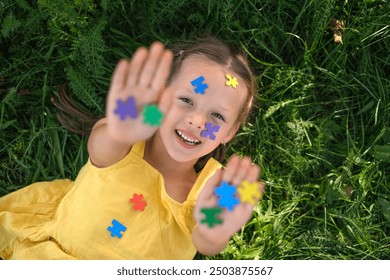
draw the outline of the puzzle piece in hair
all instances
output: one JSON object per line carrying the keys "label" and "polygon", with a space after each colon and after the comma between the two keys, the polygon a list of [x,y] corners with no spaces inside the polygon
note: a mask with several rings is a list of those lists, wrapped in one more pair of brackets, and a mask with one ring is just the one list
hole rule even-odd
{"label": "puzzle piece in hair", "polygon": [[206,123],[205,126],[205,130],[202,131],[201,134],[202,137],[206,137],[207,139],[208,135],[211,140],[215,140],[216,138],[217,137],[213,134],[219,131],[220,127],[220,126],[217,125],[213,126],[212,123]]}
{"label": "puzzle piece in hair", "polygon": [[117,100],[117,106],[114,112],[114,113],[118,115],[123,122],[126,118],[128,116],[133,119],[137,118],[137,109],[135,103],[135,98],[132,96],[130,96],[127,100],[123,101],[120,99]]}
{"label": "puzzle piece in hair", "polygon": [[208,224],[209,227],[213,227],[216,224],[222,224],[222,220],[217,216],[218,214],[222,213],[222,209],[215,207],[217,208],[203,208],[199,211],[205,215],[205,217],[203,220],[199,221],[204,224]]}
{"label": "puzzle piece in hair", "polygon": [[231,87],[236,88],[238,86],[238,82],[236,77],[232,77],[230,74],[226,74],[226,78],[229,80],[224,83],[228,86],[233,86]]}
{"label": "puzzle piece in hair", "polygon": [[244,203],[244,202],[248,202],[253,205],[255,205],[257,200],[261,198],[261,193],[259,189],[259,186],[257,182],[252,183],[244,179],[238,187],[237,192],[239,193],[241,202]]}
{"label": "puzzle piece in hair", "polygon": [[119,222],[117,220],[113,219],[112,222],[112,227],[110,226],[106,229],[111,232],[111,237],[116,237],[120,238],[122,237],[122,233],[120,232],[124,231],[122,232],[126,231],[127,228]]}
{"label": "puzzle piece in hair", "polygon": [[204,94],[205,93],[205,89],[208,88],[208,85],[205,83],[202,82],[206,79],[202,76],[200,76],[192,81],[191,80],[191,85],[195,87],[194,90],[195,94],[196,93]]}
{"label": "puzzle piece in hair", "polygon": [[216,187],[214,193],[219,197],[218,199],[218,203],[221,208],[226,208],[230,211],[232,211],[237,204],[239,204],[239,199],[234,196],[237,194],[237,190],[236,186],[228,184],[226,181],[222,181],[220,186]]}
{"label": "puzzle piece in hair", "polygon": [[144,211],[145,208],[147,204],[147,202],[143,200],[144,198],[142,194],[135,194],[134,193],[133,198],[130,199],[130,202],[134,204],[133,207],[134,210]]}
{"label": "puzzle piece in hair", "polygon": [[160,126],[163,118],[163,114],[159,108],[154,104],[150,105],[145,105],[144,108],[143,112],[144,124],[148,124],[151,126]]}

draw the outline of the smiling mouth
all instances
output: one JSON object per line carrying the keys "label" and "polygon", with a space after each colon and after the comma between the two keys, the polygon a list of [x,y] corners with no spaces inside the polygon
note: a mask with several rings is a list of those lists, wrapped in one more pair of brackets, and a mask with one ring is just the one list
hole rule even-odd
{"label": "smiling mouth", "polygon": [[179,130],[175,130],[176,135],[184,142],[189,145],[198,145],[202,142],[196,139],[192,139],[192,138],[185,135],[184,132],[183,132]]}

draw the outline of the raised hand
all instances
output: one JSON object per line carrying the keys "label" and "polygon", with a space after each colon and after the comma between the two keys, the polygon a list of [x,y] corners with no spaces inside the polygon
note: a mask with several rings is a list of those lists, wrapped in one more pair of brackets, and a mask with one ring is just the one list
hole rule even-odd
{"label": "raised hand", "polygon": [[[264,190],[264,184],[257,180],[260,173],[260,169],[257,165],[253,165],[249,157],[241,158],[235,155],[230,158],[225,169],[218,170],[207,182],[200,194],[194,212],[194,216],[197,226],[197,232],[203,237],[196,240],[207,241],[208,245],[204,247],[211,247],[214,243],[218,248],[218,244],[226,244],[233,234],[239,230],[248,221],[252,214],[254,206],[262,195]],[[248,183],[255,187],[255,191],[257,198],[250,197],[244,202],[240,201],[238,193],[233,197],[233,195],[222,208],[220,205],[221,201],[218,202],[219,197],[215,194],[215,190],[223,181],[227,189],[241,185],[243,181]],[[214,215],[215,220],[215,224],[210,224],[204,223],[205,215],[205,211],[215,211],[209,215]]]}
{"label": "raised hand", "polygon": [[172,90],[165,87],[170,73],[172,62],[172,52],[164,48],[163,44],[159,42],[154,42],[149,49],[142,47],[138,48],[130,62],[126,60],[121,60],[117,65],[113,75],[107,99],[106,109],[106,113],[109,135],[118,142],[127,143],[131,145],[148,138],[152,136],[159,126],[171,103]]}

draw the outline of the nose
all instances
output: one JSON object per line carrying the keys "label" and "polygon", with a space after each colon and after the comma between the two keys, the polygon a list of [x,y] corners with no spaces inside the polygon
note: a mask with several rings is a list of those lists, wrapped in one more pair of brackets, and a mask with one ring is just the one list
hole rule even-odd
{"label": "nose", "polygon": [[199,128],[197,129],[202,129],[204,127],[205,123],[205,117],[200,113],[194,113],[191,115],[186,117],[186,119],[187,123],[194,127]]}

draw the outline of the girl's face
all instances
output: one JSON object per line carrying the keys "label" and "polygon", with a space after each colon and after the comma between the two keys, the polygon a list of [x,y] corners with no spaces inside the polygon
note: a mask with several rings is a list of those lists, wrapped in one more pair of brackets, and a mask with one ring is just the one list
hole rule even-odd
{"label": "girl's face", "polygon": [[[226,143],[231,140],[240,126],[236,122],[240,111],[248,93],[246,87],[245,82],[234,73],[228,70],[222,66],[199,55],[192,55],[184,60],[179,71],[171,83],[173,90],[173,98],[171,108],[165,117],[164,122],[159,131],[161,139],[169,155],[175,160],[179,162],[185,162],[197,159],[209,153],[222,143]],[[228,80],[226,74],[236,77],[238,82],[238,87],[234,88],[225,84]],[[204,80],[194,86],[190,83],[195,80],[203,75]],[[195,93],[195,89],[202,91],[203,84],[207,84],[207,88],[204,89],[204,94],[199,93]]]}

